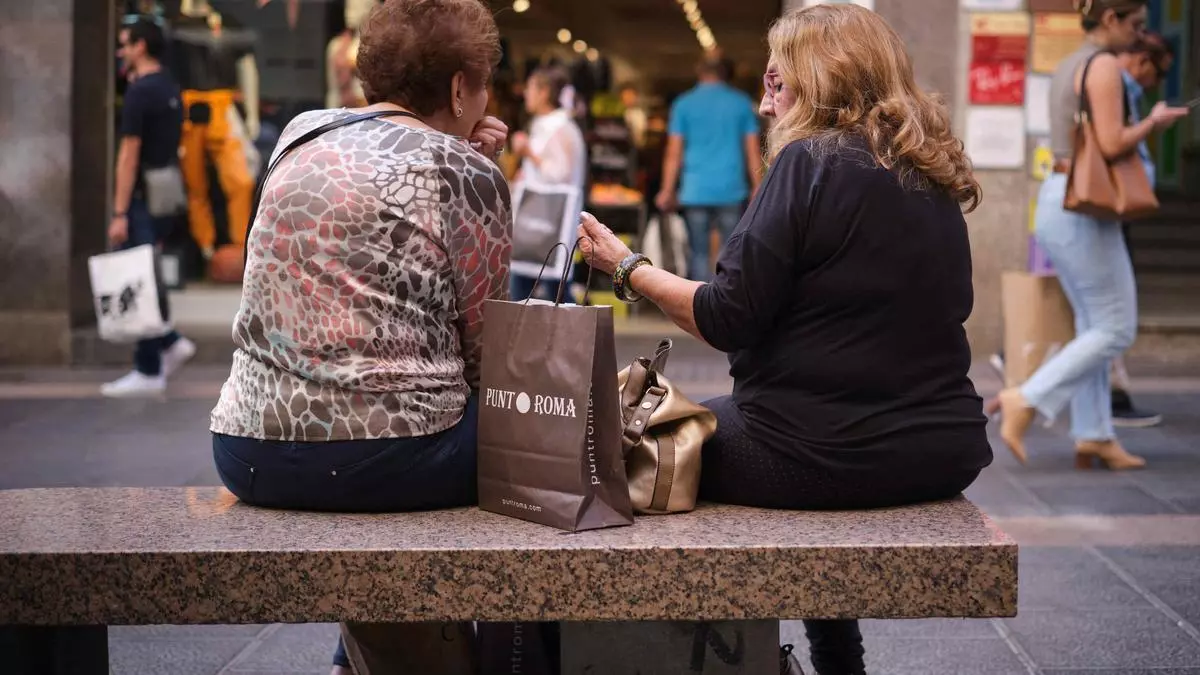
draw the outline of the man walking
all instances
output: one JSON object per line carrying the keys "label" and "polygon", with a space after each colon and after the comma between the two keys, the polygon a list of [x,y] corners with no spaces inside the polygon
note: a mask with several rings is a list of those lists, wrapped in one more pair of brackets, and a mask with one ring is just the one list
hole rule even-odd
{"label": "man walking", "polygon": [[657,206],[665,213],[682,206],[692,250],[687,276],[696,281],[708,281],[711,276],[710,233],[714,227],[720,234],[722,244],[731,235],[741,216],[743,205],[761,179],[761,149],[756,108],[747,95],[728,84],[732,69],[728,61],[713,55],[702,61],[698,69],[699,84],[676,100],[671,109],[661,190],[656,199]]}
{"label": "man walking", "polygon": [[[147,199],[147,171],[177,167],[180,136],[183,119],[178,86],[163,69],[160,60],[166,43],[162,30],[149,19],[141,18],[121,30],[119,55],[132,80],[125,92],[119,133],[113,213],[108,232],[109,244],[115,248],[130,248],[147,244],[160,246],[175,224],[178,214],[151,214]],[[167,378],[195,355],[196,346],[172,330],[168,335],[139,341],[136,345],[134,370],[116,381],[103,385],[101,394],[111,397],[157,396],[164,392]],[[160,309],[165,320],[170,319],[166,290],[159,285]]]}
{"label": "man walking", "polygon": [[[1146,90],[1158,88],[1171,67],[1174,59],[1174,53],[1169,43],[1160,35],[1146,32],[1128,49],[1117,56],[1121,64],[1130,124],[1135,124],[1141,120],[1141,104]],[[1124,366],[1123,358],[1119,357],[1113,361],[1112,383],[1112,412],[1114,425],[1120,427],[1147,427],[1161,423],[1162,417],[1157,413],[1136,407],[1129,393],[1129,377]],[[1156,184],[1156,167],[1150,154],[1147,142],[1142,140],[1137,149],[1152,187]],[[1129,236],[1129,224],[1124,222],[1123,227],[1127,246],[1132,257],[1132,243]]]}

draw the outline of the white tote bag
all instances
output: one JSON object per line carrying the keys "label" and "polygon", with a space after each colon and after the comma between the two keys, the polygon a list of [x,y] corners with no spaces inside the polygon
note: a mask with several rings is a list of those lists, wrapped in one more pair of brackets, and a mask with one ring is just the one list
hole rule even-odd
{"label": "white tote bag", "polygon": [[[578,187],[560,184],[550,185],[523,183],[515,187],[512,197],[514,220],[511,270],[513,274],[534,278],[545,268],[543,278],[551,279],[562,276],[570,263],[569,254],[575,242],[581,206],[581,191]],[[566,245],[566,251],[555,251],[548,265],[545,257],[559,242]]]}
{"label": "white tote bag", "polygon": [[656,215],[651,217],[645,228],[641,244],[641,252],[645,255],[657,266],[680,277],[687,277],[689,243],[685,222],[681,216],[676,213],[671,213],[665,217],[666,227],[664,228],[663,217]]}
{"label": "white tote bag", "polygon": [[159,303],[159,291],[156,280],[155,253],[153,245],[144,245],[89,257],[89,268],[99,332],[102,339],[113,342],[129,342],[163,336],[171,330],[171,325],[162,318]]}

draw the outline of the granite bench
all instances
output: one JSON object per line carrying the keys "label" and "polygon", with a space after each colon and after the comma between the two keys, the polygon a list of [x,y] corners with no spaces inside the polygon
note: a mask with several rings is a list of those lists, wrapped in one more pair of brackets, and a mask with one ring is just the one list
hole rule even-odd
{"label": "granite bench", "polygon": [[[107,675],[106,625],[342,622],[557,621],[564,622],[564,672],[587,672],[566,657],[574,632],[580,632],[578,652],[591,659],[629,658],[638,648],[586,650],[588,631],[608,645],[623,625],[639,640],[674,640],[656,629],[730,621],[739,644],[751,634],[778,640],[778,619],[833,618],[1003,617],[1016,615],[1017,545],[965,498],[921,506],[861,512],[790,512],[703,505],[691,514],[641,518],[631,527],[571,534],[473,509],[386,515],[352,515],[273,511],[246,506],[220,488],[117,489],[68,488],[0,491],[0,628],[0,653],[6,665],[58,653],[59,669],[34,672]],[[689,672],[769,672],[747,662]],[[620,673],[623,668],[592,662],[591,672]]]}

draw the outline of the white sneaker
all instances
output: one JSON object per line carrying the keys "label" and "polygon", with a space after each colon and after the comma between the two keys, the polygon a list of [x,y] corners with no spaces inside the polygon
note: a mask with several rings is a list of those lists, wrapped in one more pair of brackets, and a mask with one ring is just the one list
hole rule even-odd
{"label": "white sneaker", "polygon": [[166,389],[166,379],[163,375],[153,376],[145,375],[135,370],[116,380],[105,384],[101,386],[101,394],[106,397],[119,398],[156,397],[163,395]]}
{"label": "white sneaker", "polygon": [[173,345],[161,353],[161,371],[164,378],[169,378],[195,356],[197,349],[195,343],[184,337],[179,337]]}

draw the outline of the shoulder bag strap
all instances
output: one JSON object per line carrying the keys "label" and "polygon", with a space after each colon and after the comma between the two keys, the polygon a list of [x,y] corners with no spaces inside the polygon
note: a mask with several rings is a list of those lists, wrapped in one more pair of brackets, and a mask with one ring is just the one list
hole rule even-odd
{"label": "shoulder bag strap", "polygon": [[408,111],[396,110],[381,110],[351,115],[336,119],[305,132],[290,142],[270,163],[256,187],[253,198],[250,219],[246,229],[246,240],[244,244],[244,264],[248,256],[251,231],[259,209],[263,191],[271,173],[283,158],[299,147],[328,132],[363,121],[385,117],[405,117],[419,120],[418,116]]}

